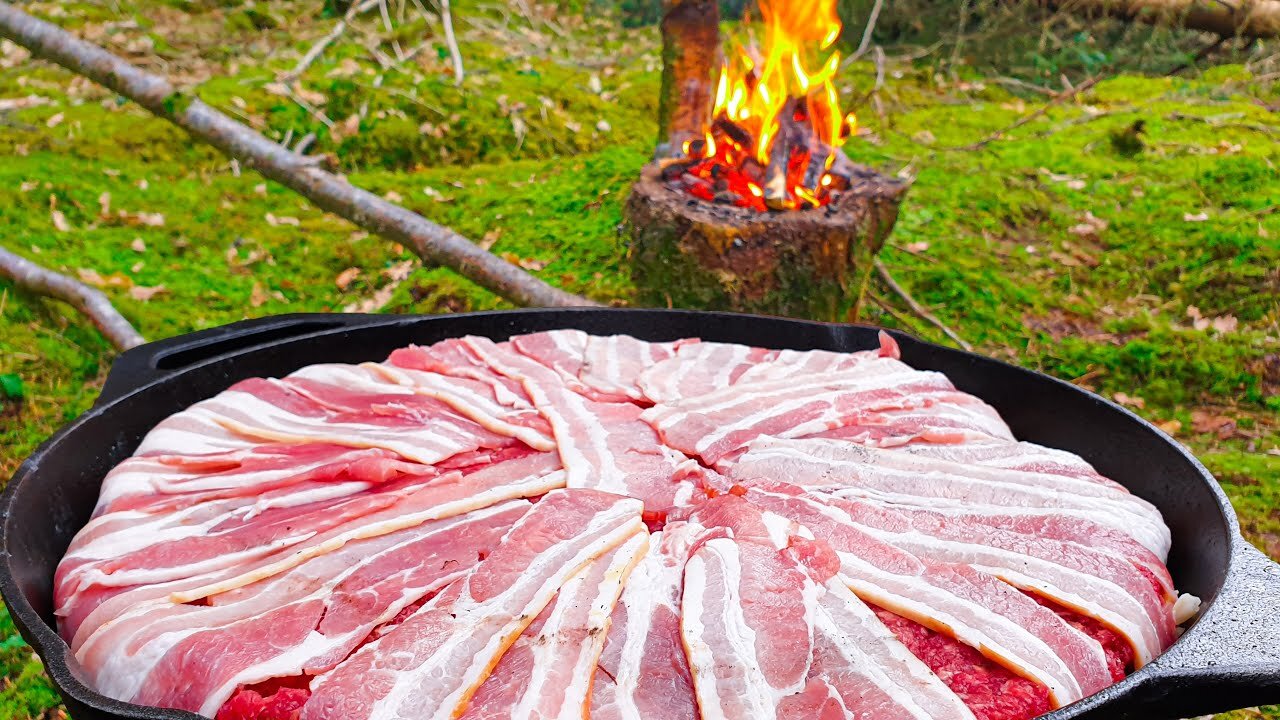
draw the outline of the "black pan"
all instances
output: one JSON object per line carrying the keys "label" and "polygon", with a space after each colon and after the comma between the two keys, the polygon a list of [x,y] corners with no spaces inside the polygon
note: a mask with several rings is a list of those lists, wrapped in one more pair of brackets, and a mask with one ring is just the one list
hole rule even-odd
{"label": "black pan", "polygon": [[[509,335],[571,327],[598,334],[624,333],[652,341],[691,337],[780,348],[852,351],[877,347],[876,328],[726,314],[677,311],[573,309],[518,311],[430,317],[335,315],[294,315],[245,322],[146,345],[123,354],[114,364],[97,405],[39,448],[18,470],[0,499],[0,589],[23,636],[35,647],[75,720],[197,718],[194,714],[132,705],[108,699],[86,686],[66,645],[55,632],[51,610],[51,578],[74,533],[88,520],[106,471],[131,454],[145,433],[162,419],[237,382],[253,376],[280,376],[312,363],[382,360],[395,348],[469,334],[505,339]],[[1183,447],[1132,413],[1070,384],[1024,369],[895,333],[907,364],[946,373],[958,387],[993,404],[1019,438],[1075,452],[1158,507],[1172,530],[1173,546],[1168,565],[1179,589],[1200,596],[1206,604],[1197,622],[1162,657],[1118,684],[1045,717],[1054,720],[1073,718],[1179,718],[1280,701],[1280,568],[1242,539],[1236,517],[1214,478]]]}

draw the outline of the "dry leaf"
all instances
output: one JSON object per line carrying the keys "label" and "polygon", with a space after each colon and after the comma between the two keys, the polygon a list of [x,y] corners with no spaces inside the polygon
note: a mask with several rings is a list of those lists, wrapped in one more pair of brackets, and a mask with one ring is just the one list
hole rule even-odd
{"label": "dry leaf", "polygon": [[98,201],[100,208],[100,215],[104,217],[110,215],[111,195],[109,192],[104,191],[99,196]]}
{"label": "dry leaf", "polygon": [[502,232],[500,229],[493,229],[486,232],[478,244],[482,249],[487,251],[491,249],[494,244],[500,239]]}
{"label": "dry leaf", "polygon": [[398,203],[402,201],[403,197],[397,192],[393,191],[389,191],[382,196],[389,202]]}
{"label": "dry leaf", "polygon": [[134,251],[140,253],[146,252],[146,246],[144,241],[140,238],[136,238],[130,243],[130,248]]}
{"label": "dry leaf", "polygon": [[340,273],[335,279],[335,283],[340,290],[345,292],[351,284],[361,273],[360,269],[355,267],[349,267]]}
{"label": "dry leaf", "polygon": [[136,186],[141,190],[147,190],[149,187],[149,182],[144,178],[137,181]]}
{"label": "dry leaf", "polygon": [[108,276],[103,276],[97,271],[93,269],[81,268],[77,272],[81,281],[85,283],[99,288],[108,287],[115,287],[128,288],[133,286],[133,281],[126,276],[120,273],[114,273]]}
{"label": "dry leaf", "polygon": [[265,183],[261,183],[254,186],[254,191],[257,195],[264,196],[267,194],[267,188]]}
{"label": "dry leaf", "polygon": [[1203,222],[1208,220],[1209,216],[1207,212],[1202,211],[1202,212],[1195,214],[1188,213],[1184,214],[1184,221],[1189,222]]}
{"label": "dry leaf", "polygon": [[280,216],[276,216],[271,213],[267,213],[265,216],[267,223],[272,226],[286,225],[296,227],[300,225],[300,221],[296,217]]}
{"label": "dry leaf", "polygon": [[1235,332],[1238,327],[1238,319],[1234,316],[1229,314],[1212,319],[1211,323],[1211,327],[1216,331],[1223,334]]}
{"label": "dry leaf", "polygon": [[1114,392],[1113,399],[1119,404],[1134,408],[1141,409],[1145,407],[1145,402],[1141,397],[1131,396],[1122,392]]}
{"label": "dry leaf", "polygon": [[909,252],[918,254],[925,252],[929,249],[930,245],[927,241],[923,241],[908,243],[904,248]]}
{"label": "dry leaf", "polygon": [[1192,429],[1198,433],[1214,433],[1221,439],[1227,439],[1234,435],[1236,430],[1236,424],[1233,419],[1223,415],[1214,414],[1203,410],[1194,410],[1192,414]]}
{"label": "dry leaf", "polygon": [[268,296],[263,286],[260,282],[255,282],[252,288],[250,296],[250,302],[253,308],[261,307],[267,301]]}
{"label": "dry leaf", "polygon": [[46,122],[47,127],[53,128],[62,123],[64,119],[64,114],[60,112],[48,118]]}
{"label": "dry leaf", "polygon": [[0,112],[4,112],[34,107],[51,103],[48,98],[35,95],[29,95],[25,97],[13,98],[0,98]]}
{"label": "dry leaf", "polygon": [[145,303],[157,294],[166,293],[168,289],[161,285],[156,286],[134,286],[129,289],[129,295],[135,299]]}
{"label": "dry leaf", "polygon": [[50,195],[50,209],[51,221],[57,231],[64,232],[71,231],[71,227],[65,216],[56,206],[56,196]]}
{"label": "dry leaf", "polygon": [[1174,435],[1182,429],[1182,423],[1175,419],[1156,423],[1156,426],[1165,433],[1170,435]]}
{"label": "dry leaf", "polygon": [[25,181],[20,184],[20,191],[24,193],[30,192],[38,187],[39,183],[35,181]]}
{"label": "dry leaf", "polygon": [[603,133],[607,133],[611,132],[612,128],[610,124],[606,120],[602,119],[596,123],[596,127],[598,131]]}
{"label": "dry leaf", "polygon": [[500,257],[507,261],[520,267],[526,270],[535,271],[539,271],[543,269],[547,266],[547,262],[529,258],[522,258],[512,253],[502,253]]}

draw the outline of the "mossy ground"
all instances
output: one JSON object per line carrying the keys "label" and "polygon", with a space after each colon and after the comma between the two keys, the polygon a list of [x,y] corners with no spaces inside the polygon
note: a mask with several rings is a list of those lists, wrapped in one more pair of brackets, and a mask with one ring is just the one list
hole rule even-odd
{"label": "mossy ground", "polygon": [[[1038,96],[1019,98],[977,78],[949,79],[902,62],[893,64],[875,103],[872,66],[858,64],[845,74],[866,130],[848,148],[855,159],[916,178],[884,260],[904,285],[981,351],[1057,375],[1126,402],[1188,444],[1222,480],[1252,541],[1280,557],[1280,125],[1274,115],[1280,94],[1236,66],[1214,68],[1194,78],[1116,76],[974,151],[953,149],[994,135],[1044,103]],[[349,39],[336,45],[302,78],[306,101],[323,110],[335,129],[269,87],[333,21],[311,15],[319,2],[258,2],[251,17],[213,0],[119,0],[114,3],[31,3],[26,6],[140,62],[190,82],[202,98],[277,138],[318,135],[315,151],[332,153],[353,182],[398,201],[488,246],[554,284],[608,303],[628,304],[633,293],[617,228],[628,187],[650,152],[658,67],[651,31],[622,31],[610,20],[563,17],[536,27],[487,5],[455,1],[469,78],[454,88],[446,55],[430,44],[414,59],[383,70],[363,46]],[[96,272],[123,313],[152,340],[257,315],[337,310],[386,295],[385,312],[449,312],[505,306],[504,302],[445,269],[421,266],[410,253],[315,209],[294,194],[239,168],[161,121],[62,71],[27,61],[15,47],[0,47],[0,98],[36,96],[44,104],[0,113],[0,217],[5,246],[56,269]],[[65,307],[0,284],[0,388],[21,380],[23,399],[0,399],[0,477],[7,477],[39,442],[92,403],[115,353],[92,327]],[[0,614],[0,720],[57,714],[56,701],[35,660]],[[905,312],[873,304],[866,319],[941,341],[940,333]],[[409,18],[398,37],[404,51],[431,37],[439,25]],[[876,288],[882,302],[898,309],[897,299]],[[376,52],[394,58],[395,49],[384,41]]]}

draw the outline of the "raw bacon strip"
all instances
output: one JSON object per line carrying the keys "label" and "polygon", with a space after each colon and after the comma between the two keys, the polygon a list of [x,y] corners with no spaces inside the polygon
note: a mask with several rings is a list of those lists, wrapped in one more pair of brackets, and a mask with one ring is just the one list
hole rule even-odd
{"label": "raw bacon strip", "polygon": [[686,458],[662,444],[651,427],[640,419],[642,409],[629,403],[603,403],[590,400],[570,390],[550,368],[483,338],[465,338],[473,353],[505,376],[518,379],[534,402],[551,424],[570,488],[588,488],[640,498],[650,510],[661,510],[688,502],[693,486],[676,478],[676,469]]}
{"label": "raw bacon strip", "polygon": [[681,345],[698,342],[694,340],[679,340],[674,342],[654,343],[643,341],[627,335],[595,336],[590,334],[587,338],[579,377],[582,383],[601,394],[639,401],[646,399],[638,385],[638,380],[643,372],[654,365],[672,357]]}
{"label": "raw bacon strip", "polygon": [[533,497],[564,486],[564,476],[553,453],[541,453],[513,459],[465,474],[454,472],[408,488],[392,503],[370,514],[351,517],[325,531],[307,530],[288,537],[297,541],[254,553],[256,559],[209,570],[187,567],[181,580],[130,587],[105,585],[77,589],[65,581],[55,583],[55,599],[64,637],[71,637],[74,650],[99,626],[141,602],[170,596],[174,602],[194,602],[210,595],[227,592],[290,569],[310,559],[342,548],[347,542],[374,537],[521,497]]}
{"label": "raw bacon strip", "polygon": [[673,356],[653,365],[640,374],[636,384],[644,398],[653,403],[675,404],[682,399],[706,394],[732,385],[747,371],[755,365],[775,357],[778,351],[733,344],[710,342],[699,342],[680,346]]}
{"label": "raw bacon strip", "polygon": [[965,567],[922,559],[878,540],[856,529],[846,513],[801,495],[789,496],[750,490],[745,497],[755,505],[797,522],[830,544],[840,555],[843,579],[859,597],[930,626],[940,628],[1016,672],[1048,687],[1058,706],[1073,702],[1110,684],[1110,676],[1101,646],[1048,610],[993,577]]}
{"label": "raw bacon strip", "polygon": [[1125,637],[1137,652],[1137,667],[1151,660],[1176,639],[1171,599],[1162,598],[1157,587],[1133,565],[1091,548],[1046,537],[1027,537],[1016,533],[920,511],[877,508],[869,503],[834,500],[829,503],[848,513],[858,529],[916,555],[953,563],[961,563],[995,576],[1022,589],[1042,594],[1106,625]]}
{"label": "raw bacon strip", "polygon": [[705,531],[699,525],[671,521],[663,530],[652,534],[648,552],[633,571],[615,609],[596,677],[590,717],[595,720],[698,720],[691,676],[681,640],[680,623],[684,565],[692,548]]}
{"label": "raw bacon strip", "polygon": [[817,708],[812,703],[812,696],[807,703],[798,701],[779,717],[793,717],[797,720],[818,716],[835,700],[841,712],[828,709],[832,717],[841,719],[870,718],[877,720],[971,720],[973,715],[958,696],[888,630],[872,611],[836,577],[826,582],[815,619],[814,661],[810,672],[810,684],[818,680],[829,693],[818,693]]}
{"label": "raw bacon strip", "polygon": [[395,616],[402,609],[456,578],[494,548],[504,533],[532,507],[527,501],[514,501],[451,519],[436,521],[368,540],[354,542],[267,580],[207,599],[207,605],[176,605],[164,599],[134,608],[82,646],[76,656],[85,667],[96,668],[95,686],[116,698],[154,706],[177,708],[212,716],[240,685],[252,685],[271,678],[326,671],[346,657],[374,628]]}
{"label": "raw bacon strip", "polygon": [[190,457],[169,455],[135,456],[127,459],[110,472],[105,479],[94,517],[116,511],[131,510],[150,513],[183,510],[197,504],[245,496],[261,497],[268,493],[281,493],[305,483],[350,483],[349,488],[352,493],[408,475],[425,476],[438,474],[435,468],[404,460],[389,451],[377,449],[357,449],[325,444],[290,445],[278,444],[259,446],[249,450]]}
{"label": "raw bacon strip", "polygon": [[238,383],[215,397],[196,404],[162,423],[144,439],[138,450],[139,454],[179,454],[192,452],[189,447],[172,447],[165,431],[171,423],[192,420],[205,426],[213,425],[245,438],[261,442],[326,443],[354,447],[384,448],[407,458],[428,464],[444,460],[453,455],[483,447],[500,447],[512,440],[484,428],[454,412],[445,404],[436,400],[411,394],[372,397],[369,409],[362,412],[345,412],[328,408],[295,391],[282,380],[253,379]]}
{"label": "raw bacon strip", "polygon": [[786,478],[792,483],[839,494],[931,509],[949,507],[973,510],[984,507],[1052,509],[1053,513],[1070,513],[1130,534],[1162,559],[1167,554],[1171,537],[1158,511],[1151,504],[1114,485],[1075,478],[944,462],[904,452],[880,450],[832,440],[783,440],[768,438],[759,440],[727,470],[730,477],[744,482],[756,479]]}
{"label": "raw bacon strip", "polygon": [[745,383],[781,380],[805,376],[824,375],[857,369],[863,363],[883,356],[878,349],[851,353],[843,353],[820,350],[780,350],[772,357],[744,371],[737,382]]}
{"label": "raw bacon strip", "polygon": [[579,488],[548,493],[505,537],[501,546],[468,573],[387,634],[360,649],[331,672],[312,682],[313,694],[303,709],[300,720],[360,720],[364,718],[434,720],[456,717],[508,647],[551,600],[558,589],[587,564],[644,530],[639,501]]}
{"label": "raw bacon strip", "polygon": [[395,368],[389,365],[366,363],[359,365],[323,364],[309,366],[282,379],[292,390],[332,410],[348,413],[384,413],[404,401],[397,396],[415,396],[440,402],[456,413],[497,434],[517,439],[538,450],[553,450],[554,445],[546,431],[545,422],[527,405],[510,408],[498,403],[492,386],[476,380]]}
{"label": "raw bacon strip", "polygon": [[987,443],[1007,437],[1009,433],[1007,427],[988,405],[962,393],[953,393],[939,399],[943,401],[923,407],[862,414],[843,426],[805,437],[839,439],[873,447],[892,448],[911,445],[940,446],[948,448],[962,447],[972,443]]}
{"label": "raw bacon strip", "polygon": [[590,713],[587,705],[598,659],[610,627],[610,615],[631,569],[644,556],[648,540],[647,533],[639,533],[613,551],[594,561],[561,588],[556,598],[502,657],[492,673],[473,697],[462,717],[466,720],[581,720]]}
{"label": "raw bacon strip", "polygon": [[853,423],[869,413],[932,406],[956,395],[955,389],[945,377],[938,373],[914,371],[897,360],[879,358],[866,361],[856,369],[823,376],[803,377],[753,383],[739,383],[703,396],[668,405],[657,405],[645,411],[643,418],[657,429],[667,444],[688,454],[700,456],[705,462],[714,463],[759,436],[804,437]]}
{"label": "raw bacon strip", "polygon": [[774,718],[783,699],[802,691],[809,672],[813,643],[813,620],[820,589],[794,558],[769,545],[720,537],[703,543],[686,564],[682,606],[681,629],[702,719]]}

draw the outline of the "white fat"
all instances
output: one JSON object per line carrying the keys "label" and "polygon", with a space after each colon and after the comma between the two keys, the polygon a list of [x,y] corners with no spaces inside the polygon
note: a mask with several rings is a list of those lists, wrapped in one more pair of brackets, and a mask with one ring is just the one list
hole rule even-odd
{"label": "white fat", "polygon": [[1199,614],[1202,603],[1199,597],[1189,594],[1180,594],[1172,609],[1174,620],[1176,625],[1182,625],[1188,622],[1194,618]]}

